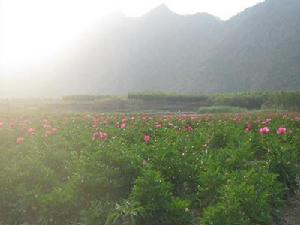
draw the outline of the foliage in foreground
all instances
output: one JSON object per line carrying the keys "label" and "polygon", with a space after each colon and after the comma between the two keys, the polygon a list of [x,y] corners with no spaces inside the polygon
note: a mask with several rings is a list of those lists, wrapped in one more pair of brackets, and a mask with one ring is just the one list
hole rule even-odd
{"label": "foliage in foreground", "polygon": [[294,114],[243,114],[215,116],[201,116],[173,115],[152,117],[148,115],[86,115],[20,115],[13,118],[4,117],[0,118],[0,224],[20,224],[24,223],[35,224],[60,225],[81,223],[88,225],[140,225],[191,225],[195,224],[208,225],[259,225],[272,224],[280,215],[279,210],[284,203],[285,198],[298,190],[300,151],[300,117]]}

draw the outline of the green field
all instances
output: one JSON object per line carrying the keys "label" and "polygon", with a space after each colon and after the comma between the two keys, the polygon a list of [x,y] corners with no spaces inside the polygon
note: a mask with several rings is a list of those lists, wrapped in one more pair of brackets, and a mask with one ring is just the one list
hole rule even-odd
{"label": "green field", "polygon": [[287,198],[295,195],[299,192],[300,156],[300,115],[295,113],[249,113],[206,115],[181,115],[113,114],[32,114],[13,113],[0,115],[0,224],[64,225],[69,224],[100,225],[233,225],[265,225],[274,224],[279,221]]}

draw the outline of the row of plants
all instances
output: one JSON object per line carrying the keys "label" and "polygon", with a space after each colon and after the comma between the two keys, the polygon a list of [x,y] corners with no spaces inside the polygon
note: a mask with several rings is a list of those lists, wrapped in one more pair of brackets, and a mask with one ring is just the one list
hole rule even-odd
{"label": "row of plants", "polygon": [[296,114],[271,113],[265,114],[260,113],[254,114],[245,113],[215,116],[161,115],[153,116],[142,114],[137,115],[111,114],[26,115],[22,114],[11,117],[0,117],[0,224],[49,224],[120,225],[158,225],[261,225],[274,224],[281,216],[280,210],[284,205],[286,198],[299,190],[297,180],[300,174],[300,116]]}
{"label": "row of plants", "polygon": [[178,101],[191,102],[205,102],[209,101],[209,96],[207,95],[189,95],[166,93],[159,93],[143,92],[141,93],[129,93],[128,95],[128,99],[132,100],[157,101],[167,101],[174,102]]}
{"label": "row of plants", "polygon": [[300,92],[287,92],[281,91],[279,92],[254,92],[234,93],[220,94],[212,96],[212,102],[216,105],[225,105],[229,106],[240,107],[248,109],[261,109],[263,106],[272,108],[295,109],[300,109]]}
{"label": "row of plants", "polygon": [[128,94],[128,99],[134,99],[147,101],[151,100],[160,101],[170,101],[197,102],[204,103],[208,106],[227,106],[238,107],[248,109],[260,109],[264,106],[268,107],[285,108],[290,108],[300,109],[300,92],[286,92],[282,91],[280,92],[252,92],[230,93],[226,93],[210,95],[181,95],[177,94],[155,93],[134,93]]}
{"label": "row of plants", "polygon": [[79,101],[79,102],[84,101],[93,101],[107,99],[114,99],[119,98],[114,96],[108,95],[66,95],[62,97],[62,100],[65,101],[70,101],[74,102]]}
{"label": "row of plants", "polygon": [[[139,107],[143,109],[151,106],[153,109],[165,107],[174,110],[177,106],[178,109],[186,108],[189,110],[194,110],[198,107],[201,107],[200,112],[207,109],[209,114],[212,111],[220,111],[224,110],[230,112],[236,112],[248,110],[255,110],[268,108],[279,109],[287,109],[295,111],[299,110],[300,106],[300,92],[253,92],[231,93],[226,93],[206,95],[205,94],[193,95],[187,95],[167,93],[160,93],[142,92],[140,93],[129,93],[127,97],[122,97],[103,95],[71,95],[62,97],[63,102],[70,103],[92,103],[99,106],[99,111],[103,106],[107,111],[110,107],[112,112],[116,109],[126,111],[135,111],[139,109]],[[236,110],[229,109],[229,107],[236,107]]]}
{"label": "row of plants", "polygon": [[244,108],[231,106],[211,106],[207,107],[200,107],[197,112],[197,113],[202,114],[208,114],[225,113],[239,113],[248,111]]}

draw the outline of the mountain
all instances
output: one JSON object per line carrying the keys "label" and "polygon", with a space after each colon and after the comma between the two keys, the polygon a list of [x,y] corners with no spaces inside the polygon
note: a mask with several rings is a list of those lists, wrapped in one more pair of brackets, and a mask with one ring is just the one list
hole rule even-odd
{"label": "mountain", "polygon": [[93,39],[89,39],[80,53],[74,54],[78,56],[69,70],[73,70],[69,79],[73,81],[75,80],[82,85],[86,84],[86,88],[98,92],[122,94],[132,91],[141,91],[145,90],[162,91],[190,92],[185,85],[181,84],[183,79],[187,82],[191,81],[189,77],[198,75],[197,69],[211,53],[218,38],[217,34],[220,30],[221,21],[213,16],[206,14],[198,14],[186,16],[181,16],[169,10],[165,5],[162,5],[140,18],[125,18],[112,26],[108,26],[108,30],[104,31],[102,29]]}
{"label": "mountain", "polygon": [[216,53],[207,61],[205,70],[206,76],[213,77],[222,83],[220,89],[216,88],[215,91],[233,91],[256,90],[300,90],[300,84],[300,49],[300,0],[268,0],[263,3],[248,9],[224,23],[225,31],[223,40],[217,47]]}
{"label": "mountain", "polygon": [[204,93],[261,90],[300,90],[300,0],[267,0],[243,11],[229,20],[223,21],[206,13],[199,13],[191,15],[179,15],[173,12],[165,5],[161,5],[140,18],[129,18],[119,14],[104,27],[92,29],[88,32],[61,57],[51,64],[32,72],[38,77],[33,85],[37,86],[38,79],[42,82],[41,76],[47,77],[39,93],[46,95],[83,94],[124,94],[135,91],[158,91],[184,93]]}

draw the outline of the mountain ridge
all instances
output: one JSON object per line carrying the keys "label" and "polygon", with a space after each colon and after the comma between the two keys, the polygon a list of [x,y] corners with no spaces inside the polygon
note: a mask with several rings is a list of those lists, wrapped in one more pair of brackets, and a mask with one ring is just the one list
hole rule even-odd
{"label": "mountain ridge", "polygon": [[104,30],[94,30],[87,35],[84,41],[74,45],[72,53],[66,53],[64,61],[51,65],[51,70],[39,72],[49,74],[51,90],[45,89],[45,94],[49,96],[53,93],[61,95],[70,94],[125,94],[129,92],[152,91],[186,93],[190,94],[243,91],[280,90],[300,90],[300,1],[296,0],[281,1],[277,0],[267,0],[247,9],[228,20],[224,21],[212,15],[205,13],[199,13],[188,15],[180,15],[173,12],[165,5],[161,5],[142,16],[137,18],[131,18],[123,17],[116,20]]}

